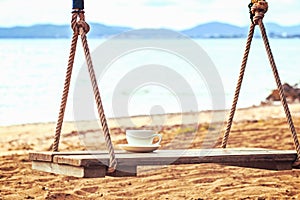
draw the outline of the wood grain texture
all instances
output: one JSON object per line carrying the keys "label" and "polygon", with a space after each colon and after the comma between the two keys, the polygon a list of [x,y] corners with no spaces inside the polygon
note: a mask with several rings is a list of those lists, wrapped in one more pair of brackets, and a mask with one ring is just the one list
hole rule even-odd
{"label": "wood grain texture", "polygon": [[[191,149],[189,150],[161,150],[150,153],[130,153],[123,151],[119,151],[116,155],[119,167],[115,175],[124,176],[128,175],[132,176],[136,176],[136,167],[139,166],[167,165],[195,164],[208,163],[212,163],[251,168],[255,168],[273,170],[287,170],[292,169],[292,165],[296,158],[296,151],[288,150],[251,149]],[[75,175],[86,177],[83,173],[87,173],[95,169],[104,168],[108,165],[109,159],[109,155],[105,152],[93,152],[66,152],[52,153],[47,152],[31,153],[30,156],[30,160],[48,163],[45,168],[39,167],[39,170],[50,172],[54,172],[48,168],[50,167],[54,168],[56,172],[64,175],[64,169],[61,173],[59,166],[63,166],[62,170],[71,165]],[[53,156],[50,162],[49,155]],[[77,173],[78,167],[82,170]],[[87,168],[88,172],[84,172]],[[71,174],[65,174],[68,175],[72,175],[73,171]]]}
{"label": "wood grain texture", "polygon": [[76,166],[59,164],[50,162],[37,161],[33,161],[32,164],[32,169],[45,172],[64,175],[66,176],[70,176],[82,178],[101,178],[106,176],[117,177],[133,177],[137,176],[137,167],[135,166],[118,166],[116,171],[113,173],[108,174],[107,171],[107,167],[105,166],[80,167]]}
{"label": "wood grain texture", "polygon": [[[108,154],[108,151],[81,151],[63,152],[54,152],[50,151],[48,152],[30,152],[29,155],[29,160],[34,160],[45,161],[52,162],[54,156],[66,155],[95,155]],[[124,151],[114,151],[117,153],[124,153]]]}
{"label": "wood grain texture", "polygon": [[84,178],[90,178],[105,177],[106,173],[106,168],[105,166],[101,166],[89,168],[85,167],[79,167],[68,165],[63,165],[55,163],[47,162],[33,161],[32,164],[32,168],[36,170],[51,173],[77,177]]}

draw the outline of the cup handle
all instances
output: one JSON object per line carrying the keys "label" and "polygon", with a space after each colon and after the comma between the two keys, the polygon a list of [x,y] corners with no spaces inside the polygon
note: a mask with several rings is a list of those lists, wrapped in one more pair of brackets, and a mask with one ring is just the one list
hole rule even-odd
{"label": "cup handle", "polygon": [[157,137],[159,138],[159,141],[156,143],[152,145],[159,145],[162,139],[162,135],[160,134],[154,134],[152,137],[153,140],[156,136]]}

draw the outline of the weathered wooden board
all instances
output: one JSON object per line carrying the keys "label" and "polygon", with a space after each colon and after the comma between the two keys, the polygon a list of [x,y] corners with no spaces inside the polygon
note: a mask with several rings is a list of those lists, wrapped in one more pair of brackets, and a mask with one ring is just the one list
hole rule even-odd
{"label": "weathered wooden board", "polygon": [[[104,154],[108,154],[108,151],[74,151],[70,152],[30,152],[29,154],[29,158],[30,160],[34,160],[47,161],[52,162],[53,157],[57,155],[91,155]],[[124,151],[114,151],[117,153],[121,153]]]}
{"label": "weathered wooden board", "polygon": [[137,176],[137,167],[135,166],[118,166],[116,171],[114,173],[108,174],[107,173],[107,167],[105,166],[101,166],[81,167],[69,165],[65,165],[56,163],[40,161],[32,161],[32,169],[45,172],[64,175],[67,176],[72,176],[82,178],[101,178],[106,176],[119,177],[130,177]]}
{"label": "weathered wooden board", "polygon": [[106,173],[106,168],[105,166],[101,166],[89,168],[85,167],[80,167],[68,165],[63,165],[55,163],[49,162],[33,161],[32,164],[32,169],[34,169],[40,171],[51,173],[77,177],[88,178],[105,177]]}
{"label": "weathered wooden board", "polygon": [[[261,150],[257,151],[224,149],[211,149],[207,150],[165,150],[159,151],[152,153],[129,153],[115,154],[119,165],[145,166],[146,165],[165,165],[174,164],[178,165],[183,164],[216,163],[223,164],[231,164],[236,166],[241,163],[248,164],[254,163],[258,165],[257,163],[267,163],[265,164],[277,162],[289,162],[290,166],[296,158],[296,152],[292,151],[281,151]],[[61,164],[66,164],[76,166],[84,166],[107,165],[109,161],[109,154],[97,154],[95,155],[66,155],[54,156],[53,162]]]}
{"label": "weathered wooden board", "polygon": [[[293,168],[292,165],[297,157],[296,151],[288,150],[250,149],[192,149],[188,150],[160,150],[150,153],[130,153],[123,151],[116,151],[116,157],[118,164],[118,170],[111,176],[136,176],[136,166],[171,165],[213,163],[225,165],[273,170],[288,170]],[[80,177],[102,177],[107,175],[106,172],[107,166],[109,162],[109,156],[107,152],[103,151],[97,151],[93,152],[36,152],[30,153],[30,158],[33,162],[33,168],[39,170],[53,173],[62,174]]]}
{"label": "weathered wooden board", "polygon": [[271,162],[249,162],[231,163],[225,163],[220,165],[228,166],[232,166],[248,168],[260,169],[273,170],[279,171],[286,170],[292,170],[293,168],[292,164],[291,162],[279,161],[275,162],[269,161]]}

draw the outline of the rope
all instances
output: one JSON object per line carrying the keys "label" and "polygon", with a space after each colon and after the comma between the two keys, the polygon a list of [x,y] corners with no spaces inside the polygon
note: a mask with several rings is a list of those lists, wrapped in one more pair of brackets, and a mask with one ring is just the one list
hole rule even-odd
{"label": "rope", "polygon": [[[86,34],[88,29],[90,28],[86,29],[82,29],[81,37],[87,64],[88,65],[88,69],[90,76],[94,93],[98,112],[102,126],[104,134],[107,147],[109,152],[110,158],[110,162],[109,166],[108,173],[112,173],[116,170],[117,164],[117,162],[115,156],[113,144],[112,145],[109,129],[107,123],[101,98],[94,69],[93,66],[91,57],[88,45],[87,40]],[[84,19],[84,14],[80,15],[80,21],[82,21],[84,25],[85,24]]]}
{"label": "rope", "polygon": [[297,153],[297,160],[295,164],[300,166],[300,146],[297,134],[293,121],[288,105],[282,84],[280,78],[276,65],[273,54],[272,53],[269,42],[264,25],[261,19],[260,21],[259,19],[258,23],[260,27],[262,35],[262,36],[266,49],[275,79],[278,89],[280,97],[281,102],[283,106],[286,116],[287,121],[289,125],[293,138]]}
{"label": "rope", "polygon": [[251,19],[253,15],[253,22],[250,28],[245,52],[240,72],[240,74],[234,97],[233,103],[227,124],[226,130],[224,134],[221,147],[226,148],[229,138],[229,134],[231,129],[236,108],[239,97],[241,87],[248,58],[251,46],[251,41],[252,41],[255,28],[255,25],[259,25],[265,46],[275,79],[278,89],[280,97],[286,116],[293,138],[297,153],[297,158],[293,166],[300,166],[300,146],[296,130],[293,121],[287,102],[283,87],[280,78],[271,49],[264,25],[262,20],[263,20],[265,14],[268,10],[268,3],[263,0],[254,0],[251,5],[250,9]]}
{"label": "rope", "polygon": [[[70,54],[67,71],[64,88],[58,120],[57,124],[55,137],[53,145],[53,151],[58,151],[59,142],[60,138],[62,125],[66,106],[70,85],[73,66],[78,38],[78,35],[81,35],[82,42],[89,72],[96,101],[98,112],[103,129],[104,134],[106,143],[109,153],[110,157],[110,161],[108,171],[108,173],[112,173],[116,170],[117,162],[115,156],[113,144],[112,145],[109,129],[107,123],[101,98],[95,74],[89,49],[86,35],[90,29],[89,25],[85,22],[85,18],[83,10],[78,10],[73,12],[71,24],[73,31],[72,43],[71,47]],[[79,21],[76,20],[79,16]]]}
{"label": "rope", "polygon": [[61,103],[60,108],[59,115],[56,127],[56,131],[54,141],[52,148],[53,151],[56,152],[58,151],[60,138],[64,115],[68,97],[71,79],[76,50],[78,37],[78,32],[76,27],[78,14],[77,13],[73,13],[71,22],[71,26],[74,32],[73,33],[69,58],[64,87]]}
{"label": "rope", "polygon": [[228,121],[226,130],[224,134],[221,147],[224,148],[226,148],[228,142],[229,136],[230,131],[232,126],[233,120],[236,110],[237,103],[238,101],[241,88],[248,59],[248,58],[250,51],[255,29],[255,25],[253,24],[251,24],[251,25],[248,36],[246,47],[242,63],[240,71],[240,73],[237,85],[235,92],[234,98]]}

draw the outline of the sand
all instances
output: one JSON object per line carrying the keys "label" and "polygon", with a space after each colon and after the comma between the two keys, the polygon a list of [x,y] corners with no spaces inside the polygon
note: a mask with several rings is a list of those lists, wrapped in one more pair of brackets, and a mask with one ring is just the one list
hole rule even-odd
{"label": "sand", "polygon": [[[300,199],[300,170],[274,171],[242,168],[212,164],[151,167],[138,167],[139,177],[115,178],[110,177],[93,179],[83,179],[52,174],[31,170],[31,163],[28,159],[28,152],[35,150],[48,150],[53,140],[55,123],[39,123],[35,124],[29,124],[0,127],[0,199],[111,199],[262,199]],[[281,106],[261,106],[238,110],[229,140],[228,147],[256,147],[293,150],[294,146],[291,134],[288,128]],[[212,133],[207,130],[219,131],[217,120],[221,122],[220,128],[224,128],[221,115],[211,125],[212,111],[197,113],[187,113],[183,115],[175,114],[155,116],[152,119],[146,116],[135,117],[132,121],[136,127],[151,128],[163,134],[162,148],[171,148],[175,146],[169,145],[174,137],[179,134],[183,134],[187,137],[186,141],[182,141],[182,146],[190,148],[203,148],[203,138]],[[100,134],[97,122],[65,122],[60,147],[60,151],[66,151],[92,149],[106,149]],[[116,148],[118,144],[126,143],[125,136],[126,124],[129,118],[122,118],[117,120],[111,119],[109,121],[113,142]],[[300,104],[290,105],[298,134],[300,132]],[[196,137],[191,140],[188,138],[195,129],[195,121],[198,117],[201,124],[196,128]],[[211,138],[209,145],[213,145],[221,141],[216,138]]]}

